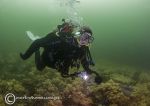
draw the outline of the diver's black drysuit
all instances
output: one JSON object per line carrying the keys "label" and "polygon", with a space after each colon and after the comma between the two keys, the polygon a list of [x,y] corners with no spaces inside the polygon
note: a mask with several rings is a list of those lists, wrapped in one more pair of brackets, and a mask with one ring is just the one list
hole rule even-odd
{"label": "diver's black drysuit", "polygon": [[[59,36],[56,35],[56,32],[51,32],[53,33],[49,33],[47,36],[40,39],[35,40],[31,45],[27,51],[23,54],[20,53],[21,58],[25,60],[26,59],[28,59],[34,52],[35,54],[35,63],[38,70],[43,70],[45,67],[46,66],[56,69],[62,73],[60,74],[64,77],[68,75],[70,65],[71,66],[75,66],[79,68],[80,64],[81,63],[85,71],[89,72],[93,71],[89,68],[89,65],[94,65],[93,63],[89,49],[89,47],[85,46],[83,46],[79,47],[78,43],[76,38],[75,38],[71,35],[67,35],[59,33]],[[40,56],[40,50],[39,52],[40,47],[43,47],[44,49],[42,54]]]}

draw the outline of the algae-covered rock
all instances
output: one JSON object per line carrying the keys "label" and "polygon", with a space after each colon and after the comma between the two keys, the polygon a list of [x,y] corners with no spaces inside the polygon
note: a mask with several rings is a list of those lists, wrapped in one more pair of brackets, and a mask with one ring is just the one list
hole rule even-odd
{"label": "algae-covered rock", "polygon": [[25,88],[20,84],[15,84],[14,86],[14,90],[17,92],[24,92],[25,90]]}
{"label": "algae-covered rock", "polygon": [[107,81],[109,82],[103,83],[100,85],[94,88],[92,93],[93,101],[97,104],[103,103],[101,104],[104,105],[113,105],[122,106],[126,106],[127,102],[128,104],[129,99],[130,98],[125,95],[124,94],[121,90],[120,86],[118,85],[120,84],[115,82],[112,80]]}
{"label": "algae-covered rock", "polygon": [[42,84],[38,84],[35,89],[35,95],[40,95],[43,96],[41,95],[46,96],[52,96],[56,94],[57,96],[59,93],[59,92],[57,88],[54,84],[52,84],[50,79],[48,79],[43,82],[40,83]]}
{"label": "algae-covered rock", "polygon": [[52,100],[49,100],[48,104],[46,105],[49,106],[65,106],[63,105],[61,100],[54,100],[56,101]]}
{"label": "algae-covered rock", "polygon": [[139,76],[138,82],[141,83],[143,83],[150,82],[150,72],[141,72]]}
{"label": "algae-covered rock", "polygon": [[[14,93],[16,97],[17,96],[24,96],[22,95],[31,96],[48,96],[52,97],[55,96],[60,98],[56,100],[38,100],[16,101],[15,106],[25,106],[29,105],[34,106],[32,105],[41,106],[150,106],[150,76],[149,78],[150,73],[148,71],[144,71],[144,69],[140,71],[133,67],[127,65],[123,65],[116,63],[105,61],[102,60],[100,65],[97,61],[96,68],[97,72],[101,73],[101,76],[107,78],[100,85],[92,84],[88,84],[84,81],[78,78],[74,80],[70,78],[62,78],[60,74],[55,70],[46,67],[43,71],[38,71],[35,66],[34,61],[31,60],[27,61],[23,61],[20,59],[18,54],[11,54],[7,56],[0,55],[1,60],[0,61],[1,70],[0,81],[0,106],[5,106],[3,98],[8,92]],[[74,68],[71,72],[77,71]]]}
{"label": "algae-covered rock", "polygon": [[26,91],[21,82],[18,81],[14,79],[10,80],[0,80],[0,90],[1,94],[5,94],[9,92],[13,93],[17,93],[19,96],[19,94],[23,94],[27,92]]}
{"label": "algae-covered rock", "polygon": [[55,77],[57,78],[53,78],[51,81],[53,85],[54,84],[57,88],[59,91],[59,92],[63,92],[63,91],[65,88],[67,84],[66,85],[65,79],[59,77]]}
{"label": "algae-covered rock", "polygon": [[125,84],[130,84],[134,81],[130,78],[131,77],[125,76],[121,74],[113,73],[115,74],[112,74],[110,78],[117,82]]}
{"label": "algae-covered rock", "polygon": [[0,106],[5,106],[5,103],[2,95],[0,95]]}
{"label": "algae-covered rock", "polygon": [[149,85],[149,83],[141,84],[140,83],[133,87],[133,89],[130,93],[130,95],[126,95],[123,90],[119,83],[114,82],[116,81],[111,80],[107,81],[109,82],[103,83],[100,85],[96,87],[94,87],[92,88],[93,92],[91,94],[92,97],[95,104],[95,105],[98,104],[113,106],[148,106],[149,103],[150,105],[149,99],[150,101],[150,91],[148,87]]}
{"label": "algae-covered rock", "polygon": [[134,86],[134,90],[131,96],[132,98],[132,100],[134,100],[137,106],[150,106],[147,104],[150,104],[150,100],[149,102],[150,98],[150,91],[148,87],[150,83],[142,83],[144,84],[139,83]]}
{"label": "algae-covered rock", "polygon": [[93,102],[88,93],[88,89],[87,88],[81,80],[77,79],[71,84],[68,84],[65,89],[62,95],[64,98],[62,101],[63,101],[63,106],[74,106],[72,105],[77,106],[92,106],[93,104]]}

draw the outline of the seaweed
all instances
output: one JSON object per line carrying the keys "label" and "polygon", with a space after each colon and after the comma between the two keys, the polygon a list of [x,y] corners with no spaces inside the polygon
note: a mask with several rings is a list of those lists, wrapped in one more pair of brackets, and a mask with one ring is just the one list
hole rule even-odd
{"label": "seaweed", "polygon": [[[142,70],[138,70],[135,68],[126,65],[122,65],[114,63],[107,63],[107,60],[103,63],[101,62],[96,64],[96,70],[100,70],[99,72],[105,80],[99,85],[95,84],[90,84],[82,79],[78,78],[73,79],[69,78],[62,78],[60,74],[56,70],[47,68],[43,72],[36,70],[33,61],[21,61],[17,54],[13,54],[9,53],[7,57],[0,54],[1,59],[0,62],[1,71],[0,80],[0,106],[5,106],[4,98],[6,94],[11,92],[17,96],[33,96],[38,97],[42,96],[49,97],[54,97],[54,99],[40,100],[42,99],[34,100],[17,100],[15,103],[16,106],[54,106],[149,106],[150,104],[150,76],[149,78],[150,72]],[[76,70],[74,69],[71,71],[73,72]]]}

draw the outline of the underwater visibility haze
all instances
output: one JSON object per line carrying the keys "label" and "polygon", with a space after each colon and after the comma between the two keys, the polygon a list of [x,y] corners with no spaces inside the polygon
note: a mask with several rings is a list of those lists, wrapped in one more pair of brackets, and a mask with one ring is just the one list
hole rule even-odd
{"label": "underwater visibility haze", "polygon": [[[5,95],[8,93],[12,93],[16,96],[49,96],[58,97],[57,100],[16,100],[15,103],[16,106],[68,106],[150,106],[150,40],[150,0],[75,0],[0,0],[0,73],[0,106],[4,106],[8,103],[5,102]],[[102,76],[103,82],[100,84],[91,83],[80,78],[70,79],[72,78],[62,78],[56,70],[47,68],[40,72],[36,69],[34,61],[34,55],[30,59],[23,61],[18,54],[25,51],[30,46],[32,42],[27,36],[26,31],[31,31],[35,36],[43,37],[57,28],[57,25],[62,24],[62,18],[67,19],[71,19],[75,23],[88,26],[92,29],[94,40],[90,47],[91,54],[96,65],[91,68]],[[73,69],[70,71],[74,71],[77,69]]]}

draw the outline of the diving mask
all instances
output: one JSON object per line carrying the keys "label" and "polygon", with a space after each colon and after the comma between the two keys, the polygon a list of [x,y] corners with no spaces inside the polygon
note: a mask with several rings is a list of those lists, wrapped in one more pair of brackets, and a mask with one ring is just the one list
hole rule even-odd
{"label": "diving mask", "polygon": [[86,46],[93,42],[94,38],[93,37],[90,33],[86,32],[84,32],[84,33],[80,35],[79,40],[79,44],[82,45],[86,45]]}

